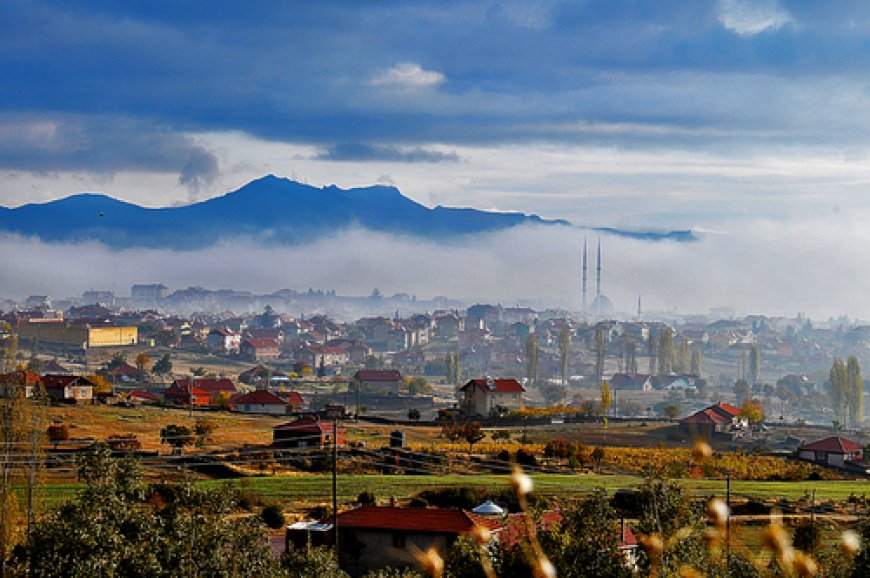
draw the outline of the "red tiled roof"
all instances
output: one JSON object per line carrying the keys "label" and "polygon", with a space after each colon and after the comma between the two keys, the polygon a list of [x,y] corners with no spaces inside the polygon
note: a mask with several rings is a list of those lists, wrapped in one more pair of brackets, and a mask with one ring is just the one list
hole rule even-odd
{"label": "red tiled roof", "polygon": [[863,446],[854,442],[838,436],[833,436],[801,446],[797,451],[816,451],[841,454],[852,452],[859,450],[863,450]]}
{"label": "red tiled roof", "polygon": [[36,385],[40,379],[39,375],[31,371],[21,369],[0,375],[0,383],[4,383],[18,385]]}
{"label": "red tiled roof", "polygon": [[688,417],[681,419],[679,423],[684,424],[711,425],[723,425],[731,422],[731,418],[727,417],[716,411],[710,408],[706,408],[695,413]]}
{"label": "red tiled roof", "polygon": [[149,392],[142,390],[132,390],[129,395],[130,398],[134,398],[155,401],[159,401],[159,397]]}
{"label": "red tiled roof", "polygon": [[314,343],[307,345],[307,349],[313,354],[334,354],[336,355],[347,354],[347,350],[342,347],[331,347]]}
{"label": "red tiled roof", "polygon": [[443,509],[420,509],[392,507],[367,506],[339,514],[338,519],[339,528],[363,528],[456,534],[468,532],[474,528],[475,522],[467,512],[461,510]]}
{"label": "red tiled roof", "polygon": [[[276,426],[272,429],[286,431],[294,431],[302,433],[322,433],[324,432],[331,433],[333,427],[331,423],[326,423],[311,417],[302,417],[294,421]],[[342,430],[342,426],[338,426],[338,430]]]}
{"label": "red tiled roof", "polygon": [[360,381],[402,381],[402,374],[397,370],[367,370],[361,369],[355,373],[354,378]]}
{"label": "red tiled roof", "polygon": [[294,391],[287,392],[277,392],[278,397],[282,398],[288,405],[293,405],[295,406],[304,404],[304,401],[302,397],[298,392]]}
{"label": "red tiled roof", "polygon": [[185,379],[185,384],[180,387],[177,383],[164,391],[164,396],[168,395],[176,397],[181,396],[187,397],[189,393],[192,393],[194,397],[199,396],[209,396],[209,392],[200,388],[195,386],[190,390]]}
{"label": "red tiled roof", "polygon": [[[196,377],[193,382],[195,387],[209,393],[219,392],[223,391],[230,392],[236,392],[237,390],[235,386],[231,380],[227,378],[214,378]],[[187,378],[175,379],[175,384],[186,391],[189,385]]]}
{"label": "red tiled roof", "polygon": [[48,374],[41,377],[42,386],[48,389],[53,389],[66,387],[70,385],[74,385],[79,386],[83,385],[88,386],[93,386],[93,383],[83,377],[71,375],[64,375]]}
{"label": "red tiled roof", "polygon": [[273,393],[265,390],[258,390],[245,394],[234,400],[234,404],[254,404],[277,405],[286,405],[286,402]]}
{"label": "red tiled roof", "polygon": [[709,409],[718,409],[723,410],[729,414],[734,417],[739,416],[741,412],[741,409],[734,406],[725,402],[720,402],[715,405],[710,407]]}
{"label": "red tiled roof", "polygon": [[[506,393],[515,392],[524,392],[525,388],[514,379],[495,379],[491,380],[483,379],[474,379],[465,384],[461,389],[464,390],[471,385],[477,386],[481,391],[488,392]],[[493,383],[493,387],[489,387],[489,383]]]}

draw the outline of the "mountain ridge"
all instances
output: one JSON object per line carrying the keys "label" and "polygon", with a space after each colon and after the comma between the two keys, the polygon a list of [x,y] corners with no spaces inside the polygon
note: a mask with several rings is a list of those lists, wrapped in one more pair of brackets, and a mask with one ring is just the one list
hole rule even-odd
{"label": "mountain ridge", "polygon": [[[429,208],[403,195],[397,187],[381,185],[344,189],[331,185],[320,188],[268,174],[220,196],[178,207],[147,208],[100,193],[81,193],[44,203],[33,203],[14,208],[0,207],[0,231],[39,238],[50,242],[97,241],[119,248],[148,247],[186,249],[208,246],[231,237],[249,236],[273,243],[298,244],[354,227],[390,234],[442,240],[502,230],[523,224],[574,226],[569,221],[544,219],[535,214],[491,212],[468,208],[439,206]],[[661,240],[693,241],[695,237],[691,231],[673,231],[665,233],[629,231],[610,228],[592,228],[598,232],[654,241]]]}

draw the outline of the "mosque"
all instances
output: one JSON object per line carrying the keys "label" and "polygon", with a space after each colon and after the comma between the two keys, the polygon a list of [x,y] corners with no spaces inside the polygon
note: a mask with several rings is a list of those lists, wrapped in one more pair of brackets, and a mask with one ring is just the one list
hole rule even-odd
{"label": "mosque", "polygon": [[595,298],[590,305],[587,305],[587,272],[588,268],[587,255],[587,243],[585,239],[584,240],[582,259],[582,290],[583,312],[595,319],[599,319],[611,316],[615,313],[615,309],[610,299],[601,292],[602,276],[602,249],[601,240],[599,237],[597,250],[596,271],[596,293]]}

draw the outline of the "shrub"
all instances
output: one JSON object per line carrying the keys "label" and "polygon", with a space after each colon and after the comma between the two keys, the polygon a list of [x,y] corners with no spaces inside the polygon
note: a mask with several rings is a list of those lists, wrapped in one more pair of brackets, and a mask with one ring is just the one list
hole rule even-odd
{"label": "shrub", "polygon": [[276,529],[282,528],[285,524],[286,520],[282,510],[278,505],[272,504],[263,508],[260,515],[263,521],[269,528]]}

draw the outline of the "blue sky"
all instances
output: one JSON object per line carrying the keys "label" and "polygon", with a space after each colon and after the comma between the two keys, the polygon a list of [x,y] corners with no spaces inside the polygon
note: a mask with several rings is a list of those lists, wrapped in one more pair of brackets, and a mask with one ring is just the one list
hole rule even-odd
{"label": "blue sky", "polygon": [[861,2],[818,3],[765,0],[658,1],[308,2],[95,2],[9,1],[0,6],[0,94],[0,203],[12,205],[93,189],[154,206],[185,202],[222,193],[266,172],[348,186],[390,181],[421,202],[531,211],[591,224],[632,225],[655,219],[663,227],[699,226],[734,216],[797,213],[863,202],[856,193],[866,182],[870,7]]}
{"label": "blue sky", "polygon": [[650,0],[394,2],[81,2],[8,0],[0,6],[0,204],[10,206],[98,190],[148,206],[183,204],[224,193],[268,172],[320,185],[356,186],[388,182],[422,203],[532,212],[581,224],[652,229],[691,228],[705,235],[738,235],[764,230],[765,243],[789,239],[780,249],[801,263],[799,242],[814,223],[851,241],[863,252],[870,249],[860,230],[870,213],[867,193],[870,176],[870,3],[854,1],[831,3],[777,0]]}

